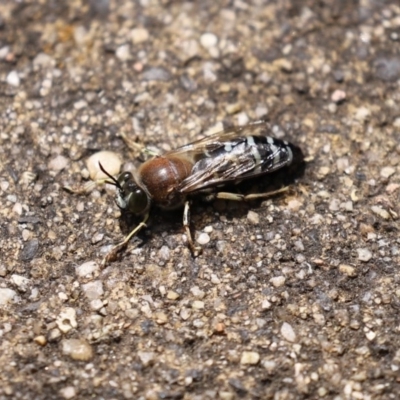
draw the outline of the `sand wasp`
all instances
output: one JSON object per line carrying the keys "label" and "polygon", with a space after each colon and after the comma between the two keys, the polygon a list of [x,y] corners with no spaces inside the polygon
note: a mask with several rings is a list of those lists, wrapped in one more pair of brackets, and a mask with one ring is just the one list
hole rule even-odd
{"label": "sand wasp", "polygon": [[288,142],[268,136],[268,127],[264,121],[258,121],[244,126],[228,128],[220,132],[154,157],[143,163],[134,174],[125,171],[115,178],[100,165],[101,170],[108,176],[106,182],[117,187],[116,203],[121,210],[141,217],[142,221],[117,245],[105,256],[104,263],[112,261],[120,250],[124,248],[132,237],[146,225],[152,205],[168,210],[184,207],[183,224],[191,251],[196,255],[201,249],[195,246],[190,230],[190,198],[194,195],[201,195],[205,200],[222,199],[242,201],[264,198],[286,191],[286,187],[270,192],[245,195],[219,191],[221,187],[229,183],[238,183],[243,180],[265,175],[291,165],[295,159],[303,158],[300,148]]}

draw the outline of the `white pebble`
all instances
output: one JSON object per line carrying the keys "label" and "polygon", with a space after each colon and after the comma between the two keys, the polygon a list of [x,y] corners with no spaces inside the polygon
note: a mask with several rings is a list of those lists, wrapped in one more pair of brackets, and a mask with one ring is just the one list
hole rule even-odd
{"label": "white pebble", "polygon": [[148,40],[149,36],[149,33],[147,29],[143,28],[134,28],[136,29],[132,29],[130,33],[132,42],[135,44],[138,44]]}
{"label": "white pebble", "polygon": [[122,61],[127,61],[130,57],[130,50],[129,45],[123,45],[119,47],[118,47],[116,51],[116,57]]}
{"label": "white pebble", "polygon": [[242,354],[240,362],[240,364],[245,365],[254,365],[258,363],[260,359],[260,357],[259,353],[252,351],[244,351]]}
{"label": "white pebble", "polygon": [[90,300],[92,300],[100,298],[104,293],[102,281],[96,280],[97,281],[90,282],[83,285],[82,284],[82,289],[86,297]]}
{"label": "white pebble", "polygon": [[372,258],[372,252],[365,248],[360,248],[358,249],[357,250],[358,254],[358,258],[360,261],[367,262]]}
{"label": "white pebble", "polygon": [[355,119],[361,122],[365,121],[366,120],[370,117],[371,113],[370,109],[369,109],[365,107],[361,107],[357,109],[354,115]]}
{"label": "white pebble", "polygon": [[60,396],[67,400],[72,399],[76,396],[76,389],[72,386],[68,386],[63,388],[59,391]]}
{"label": "white pebble", "polygon": [[390,215],[388,211],[379,206],[372,206],[371,208],[372,212],[384,219],[388,220],[389,218],[390,220]]}
{"label": "white pebble", "polygon": [[65,157],[61,155],[59,155],[54,158],[50,160],[48,164],[48,168],[53,171],[58,172],[64,169],[68,164],[69,160]]}
{"label": "white pebble", "polygon": [[90,308],[95,311],[96,311],[100,310],[103,306],[103,301],[99,299],[95,299],[90,302]]}
{"label": "white pebble", "polygon": [[198,236],[197,241],[198,243],[202,245],[204,245],[210,242],[210,236],[206,233],[202,233]]}
{"label": "white pebble", "polygon": [[395,168],[391,167],[385,167],[381,169],[380,173],[381,177],[386,178],[386,179],[393,175],[396,171]]}
{"label": "white pebble", "polygon": [[60,313],[56,319],[56,323],[61,332],[66,333],[67,333],[71,330],[76,328],[77,326],[76,316],[76,312],[74,308],[70,307],[65,307]]}
{"label": "white pebble", "polygon": [[103,239],[104,235],[103,233],[98,233],[94,235],[91,240],[92,244],[94,244],[98,243]]}
{"label": "white pebble", "polygon": [[97,273],[99,270],[99,265],[94,261],[89,261],[75,267],[75,271],[78,276],[81,277],[90,277]]}
{"label": "white pebble", "polygon": [[263,310],[267,310],[270,309],[272,305],[269,301],[265,299],[265,300],[262,301],[261,307]]}
{"label": "white pebble", "polygon": [[255,225],[259,224],[259,216],[256,212],[252,211],[249,211],[247,215],[247,219],[250,223]]}
{"label": "white pebble", "polygon": [[14,290],[7,288],[0,288],[0,306],[4,306],[5,305],[9,302],[13,300],[17,295],[17,294]]}
{"label": "white pebble", "polygon": [[160,259],[166,261],[168,261],[170,258],[170,251],[168,247],[168,246],[165,246],[165,245],[161,247],[158,253]]}
{"label": "white pebble", "polygon": [[203,47],[208,48],[215,47],[218,41],[218,39],[216,35],[212,33],[204,33],[200,38],[200,42]]}
{"label": "white pebble", "polygon": [[33,66],[37,69],[44,67],[48,68],[53,67],[56,65],[56,62],[52,57],[45,53],[39,53],[33,60]]}
{"label": "white pebble", "polygon": [[7,84],[12,85],[10,86],[18,87],[20,84],[20,78],[17,72],[16,71],[12,71],[7,75],[6,80]]}
{"label": "white pebble", "polygon": [[87,361],[93,357],[93,350],[90,344],[84,340],[76,339],[66,339],[62,341],[62,353],[70,357],[75,360]]}
{"label": "white pebble", "polygon": [[296,334],[293,329],[291,325],[286,322],[285,321],[282,325],[281,330],[281,334],[286,341],[293,342],[296,340]]}
{"label": "white pebble", "polygon": [[89,172],[90,178],[94,181],[107,178],[107,176],[100,170],[99,161],[105,170],[111,175],[115,176],[120,172],[121,166],[121,160],[118,154],[114,152],[108,151],[101,151],[96,153],[89,157],[86,161],[86,165]]}
{"label": "white pebble", "polygon": [[88,104],[87,103],[85,100],[78,100],[78,101],[73,104],[75,105],[73,105],[76,110],[80,110],[86,108]]}
{"label": "white pebble", "polygon": [[147,366],[153,362],[156,356],[157,355],[153,352],[139,351],[138,350],[137,355],[144,366]]}
{"label": "white pebble", "polygon": [[284,285],[286,280],[284,276],[276,276],[278,277],[274,277],[269,280],[275,288],[276,287],[280,287]]}
{"label": "white pebble", "polygon": [[8,55],[10,51],[10,47],[9,46],[5,46],[1,48],[0,49],[0,60],[5,60]]}
{"label": "white pebble", "polygon": [[29,287],[30,281],[31,280],[23,276],[17,274],[13,274],[11,277],[11,282],[17,287],[19,291],[24,292],[26,292]]}
{"label": "white pebble", "polygon": [[370,330],[368,331],[367,331],[365,335],[368,340],[371,341],[375,339],[376,337],[376,333]]}
{"label": "white pebble", "polygon": [[336,103],[343,101],[345,98],[346,100],[346,92],[342,90],[336,90],[332,93],[331,98],[331,100]]}

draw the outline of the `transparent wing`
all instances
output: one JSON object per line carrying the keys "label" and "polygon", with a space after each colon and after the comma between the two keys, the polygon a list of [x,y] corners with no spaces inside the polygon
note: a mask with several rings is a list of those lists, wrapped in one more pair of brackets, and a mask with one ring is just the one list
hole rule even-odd
{"label": "transparent wing", "polygon": [[208,156],[205,157],[196,162],[191,173],[176,189],[182,193],[188,193],[208,188],[214,186],[222,185],[229,182],[247,179],[272,172],[285,166],[290,164],[293,158],[293,153],[289,144],[285,142],[265,136],[234,136],[208,152]]}
{"label": "transparent wing", "polygon": [[175,149],[164,154],[167,155],[182,155],[184,154],[190,157],[196,157],[196,155],[206,155],[224,146],[226,142],[241,136],[244,137],[252,135],[267,135],[269,127],[265,121],[260,120],[243,126],[228,127],[214,134]]}

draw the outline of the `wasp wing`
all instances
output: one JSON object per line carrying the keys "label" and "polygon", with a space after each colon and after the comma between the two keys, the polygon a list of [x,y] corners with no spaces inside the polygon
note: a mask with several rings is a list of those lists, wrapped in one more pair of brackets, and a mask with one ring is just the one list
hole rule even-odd
{"label": "wasp wing", "polygon": [[[217,136],[212,142],[206,141],[206,145],[207,151],[201,154],[201,158],[196,161],[190,175],[182,181],[177,190],[183,193],[188,193],[205,189],[214,186],[222,185],[229,182],[238,181],[251,178],[260,175],[270,173],[291,163],[293,159],[292,145],[286,142],[263,135],[254,136],[250,135],[246,136],[237,136],[237,131],[229,133],[221,139]],[[184,153],[195,151],[195,149],[189,149]],[[245,131],[239,131],[242,135]],[[204,140],[200,141],[204,146]],[[183,147],[194,145],[192,144]]]}
{"label": "wasp wing", "polygon": [[239,137],[246,137],[252,135],[259,136],[257,135],[267,136],[269,127],[265,121],[260,120],[243,126],[228,127],[216,133],[196,141],[190,143],[165,153],[164,155],[183,155],[194,158],[195,160],[201,158],[202,156],[212,152],[225,145],[225,143]]}

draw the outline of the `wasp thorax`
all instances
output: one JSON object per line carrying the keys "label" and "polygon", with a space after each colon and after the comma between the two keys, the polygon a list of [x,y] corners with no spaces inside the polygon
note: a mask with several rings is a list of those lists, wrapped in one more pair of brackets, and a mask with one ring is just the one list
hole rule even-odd
{"label": "wasp thorax", "polygon": [[138,215],[144,214],[148,210],[150,205],[150,201],[149,197],[145,191],[139,186],[138,186],[130,172],[124,172],[117,179],[119,186],[118,195],[117,193],[116,202],[118,207],[125,211]]}
{"label": "wasp thorax", "polygon": [[175,157],[171,156],[167,157],[160,156],[150,160],[145,163],[140,167],[138,175],[140,180],[140,184],[145,187],[150,196],[155,203],[162,208],[172,209],[182,205],[186,196],[180,193],[176,189],[182,181],[190,175],[193,165],[190,161],[183,157]]}

